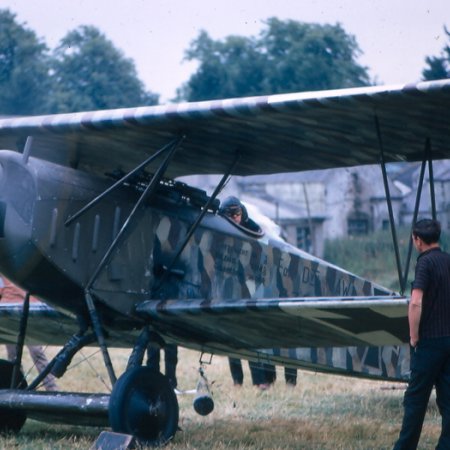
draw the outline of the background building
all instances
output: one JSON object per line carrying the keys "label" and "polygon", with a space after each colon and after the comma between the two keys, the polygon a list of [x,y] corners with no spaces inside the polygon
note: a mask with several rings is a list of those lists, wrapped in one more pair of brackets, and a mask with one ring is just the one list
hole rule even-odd
{"label": "background building", "polygon": [[[280,226],[286,240],[296,246],[321,257],[323,253],[325,240],[348,236],[363,235],[379,230],[389,228],[389,216],[382,174],[379,164],[339,169],[318,170],[294,173],[240,177],[232,177],[220,195],[221,200],[232,194],[247,204],[253,205]],[[398,226],[411,226],[421,163],[389,165],[388,184],[391,198],[394,218]],[[440,161],[434,165],[435,190],[438,216],[445,230],[450,226],[450,161]],[[181,180],[205,190],[211,195],[221,176],[190,176]],[[419,216],[429,216],[431,212],[428,176],[427,170],[420,206]]]}

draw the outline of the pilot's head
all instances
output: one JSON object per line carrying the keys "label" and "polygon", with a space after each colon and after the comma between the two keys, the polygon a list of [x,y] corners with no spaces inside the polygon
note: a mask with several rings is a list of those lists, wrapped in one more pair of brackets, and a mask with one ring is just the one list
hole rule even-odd
{"label": "pilot's head", "polygon": [[239,200],[239,199],[233,196],[229,196],[223,201],[219,210],[220,214],[228,217],[238,224],[240,224],[242,220],[243,212],[243,206]]}

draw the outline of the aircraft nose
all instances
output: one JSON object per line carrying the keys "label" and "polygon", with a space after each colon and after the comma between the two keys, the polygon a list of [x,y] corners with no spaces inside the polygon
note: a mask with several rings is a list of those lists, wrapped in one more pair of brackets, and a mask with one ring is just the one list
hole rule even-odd
{"label": "aircraft nose", "polygon": [[11,274],[28,259],[33,250],[33,244],[31,239],[33,210],[36,197],[36,188],[32,173],[28,167],[21,162],[21,155],[13,152],[0,151],[0,273]]}

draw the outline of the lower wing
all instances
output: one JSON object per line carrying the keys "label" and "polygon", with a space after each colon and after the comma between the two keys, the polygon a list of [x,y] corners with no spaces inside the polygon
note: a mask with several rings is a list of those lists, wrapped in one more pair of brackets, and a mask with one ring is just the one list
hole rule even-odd
{"label": "lower wing", "polygon": [[204,349],[223,348],[237,349],[310,347],[335,346],[368,346],[397,345],[408,342],[407,301],[406,297],[382,296],[365,297],[294,298],[251,300],[183,300],[147,301],[138,306],[137,312],[163,335],[167,335],[180,343],[188,342]]}
{"label": "lower wing", "polygon": [[[334,297],[249,300],[221,300],[217,301],[189,300],[146,301],[138,306],[137,313],[155,330],[173,342],[186,346],[212,351],[231,352],[237,349],[254,349],[341,346],[368,346],[397,345],[408,342],[407,309],[407,299],[403,297],[379,296],[375,297]],[[78,324],[75,318],[60,312],[40,302],[30,304],[27,332],[27,344],[63,345],[69,337],[78,331]],[[0,303],[0,343],[16,343],[22,311],[22,303]],[[138,331],[114,330],[108,329],[108,344],[114,347],[132,347],[135,341]]]}

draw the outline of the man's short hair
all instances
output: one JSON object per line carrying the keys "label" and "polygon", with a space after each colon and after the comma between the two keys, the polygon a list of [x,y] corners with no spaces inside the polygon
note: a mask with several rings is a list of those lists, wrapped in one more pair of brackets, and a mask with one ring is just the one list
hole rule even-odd
{"label": "man's short hair", "polygon": [[413,236],[418,237],[427,244],[437,243],[439,241],[441,232],[441,226],[439,221],[432,219],[421,219],[415,223],[412,232]]}

